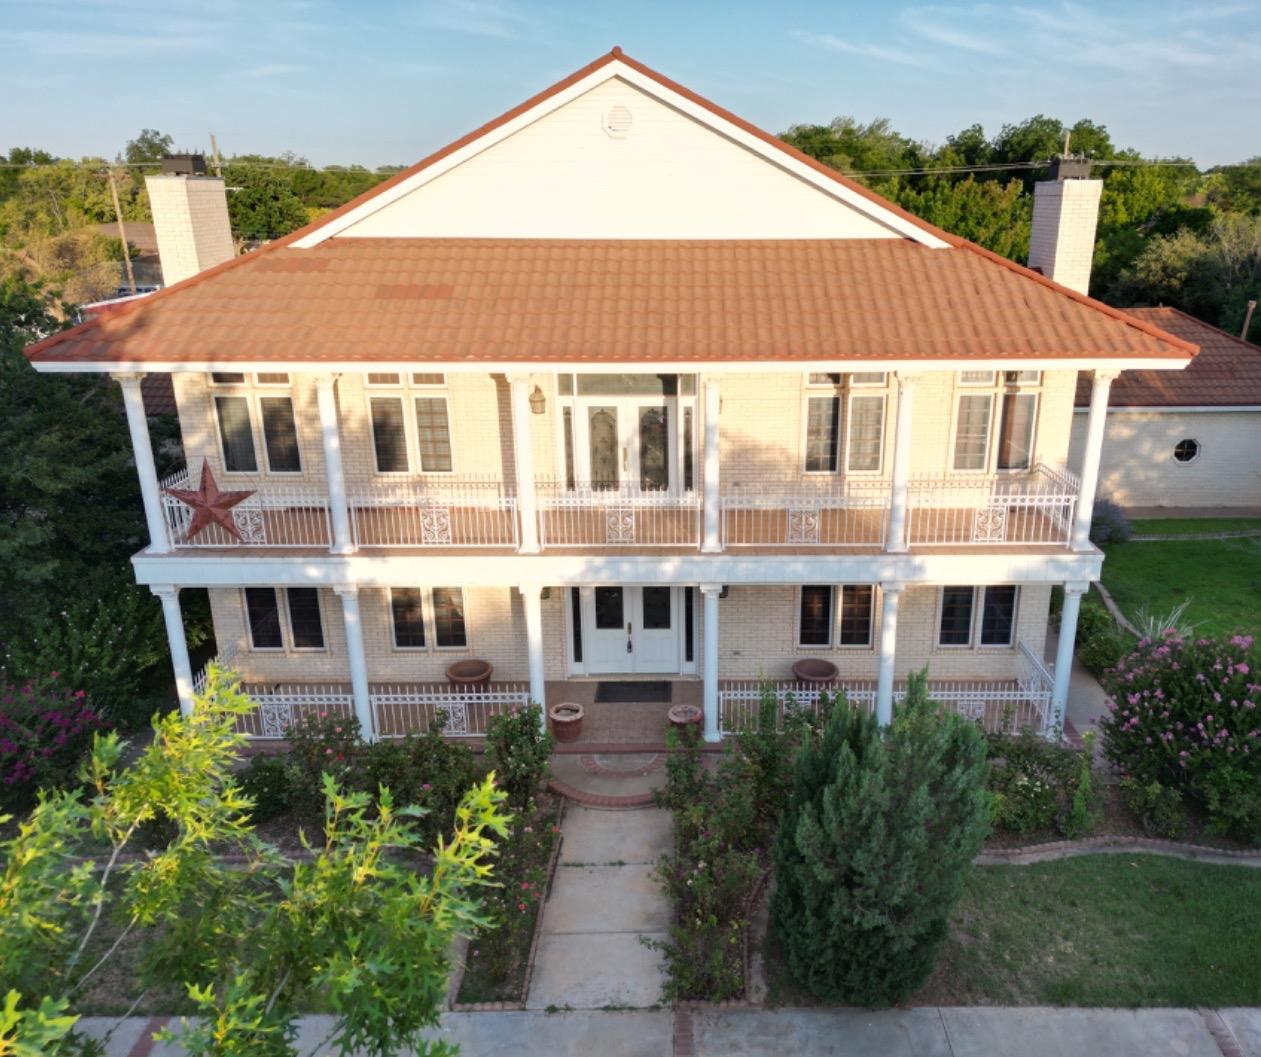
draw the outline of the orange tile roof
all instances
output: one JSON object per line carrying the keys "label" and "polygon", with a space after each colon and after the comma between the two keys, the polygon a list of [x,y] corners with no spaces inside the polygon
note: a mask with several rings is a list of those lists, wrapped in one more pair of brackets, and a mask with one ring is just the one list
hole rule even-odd
{"label": "orange tile roof", "polygon": [[1186,358],[1182,345],[994,266],[975,254],[930,249],[904,239],[675,241],[625,240],[371,239],[331,239],[310,250],[283,249],[185,288],[180,297],[145,299],[144,310],[102,317],[73,341],[34,350],[33,359],[112,362],[363,361],[661,362],[912,358],[921,359],[1135,356]]}
{"label": "orange tile roof", "polygon": [[[1261,347],[1238,338],[1176,309],[1167,307],[1127,308],[1128,314],[1198,346],[1202,349],[1183,371],[1123,371],[1111,385],[1109,407],[1250,406],[1261,406]],[[1076,400],[1077,406],[1089,406],[1089,382],[1084,378],[1079,380]]]}
{"label": "orange tile roof", "polygon": [[[773,357],[824,358],[1111,356],[1187,358],[1195,347],[934,226],[614,48],[580,70],[315,222],[258,251],[190,277],[136,304],[126,303],[27,349],[34,361],[166,362],[247,359],[303,360],[600,359],[640,355],[608,351],[609,318],[617,318],[616,348],[652,349],[647,359],[724,361]],[[949,244],[931,264],[898,241],[733,243],[561,241],[525,240],[361,240],[355,266],[383,275],[401,258],[405,241],[420,265],[473,270],[444,306],[488,315],[460,320],[442,309],[419,314],[397,290],[366,299],[381,318],[364,318],[365,295],[357,272],[341,270],[336,284],[323,279],[343,262],[337,238],[309,250],[291,250],[294,243],[615,61],[634,70]],[[512,272],[536,252],[556,271],[518,317],[503,319],[503,298],[477,284],[482,268],[519,287],[529,278]],[[718,268],[724,282],[696,283],[691,275],[675,276],[691,287],[682,297],[660,287],[650,297],[637,271],[672,259],[678,267],[713,267],[725,247],[732,252]],[[592,261],[608,255],[601,288],[559,262],[572,253]],[[755,316],[763,324],[744,334],[713,313],[733,313],[743,321]],[[407,271],[391,275],[386,285],[423,286]],[[810,276],[804,263],[831,260],[833,272]],[[582,292],[583,304],[555,285],[563,280]],[[819,296],[824,291],[846,305],[846,317]],[[746,272],[770,264],[792,276]],[[412,328],[436,324],[447,332],[419,335]],[[449,273],[427,281],[438,288],[453,285]],[[764,325],[782,316],[790,321],[786,331]],[[300,276],[279,290],[276,275]],[[300,315],[280,296],[303,304]],[[904,276],[892,273],[913,260]]]}

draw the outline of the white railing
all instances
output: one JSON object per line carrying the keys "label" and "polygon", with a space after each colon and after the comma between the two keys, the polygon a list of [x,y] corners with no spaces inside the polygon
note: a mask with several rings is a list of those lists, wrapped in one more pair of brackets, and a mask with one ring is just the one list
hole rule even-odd
{"label": "white railing", "polygon": [[410,733],[423,733],[440,721],[443,735],[457,737],[476,737],[484,735],[491,717],[529,705],[528,686],[515,683],[491,683],[476,689],[461,689],[448,684],[371,684],[370,698],[376,731],[380,737],[400,737]]}
{"label": "white railing", "polygon": [[605,490],[584,482],[568,488],[563,482],[541,481],[537,486],[540,544],[544,547],[591,547],[700,546],[701,497],[695,492],[674,494],[667,491],[645,490],[631,484]]}
{"label": "white railing", "polygon": [[453,478],[435,477],[427,480],[376,486],[352,492],[349,497],[353,541],[360,546],[393,547],[443,546],[460,547],[516,547],[518,543],[517,504],[510,485],[494,479]]}
{"label": "white railing", "polygon": [[328,547],[331,540],[329,511],[326,497],[315,489],[266,483],[254,479],[217,482],[224,491],[245,491],[254,493],[229,510],[237,535],[217,524],[208,525],[191,538],[187,535],[194,513],[188,505],[164,491],[168,488],[196,488],[198,479],[185,470],[161,480],[163,512],[170,544],[175,547],[219,548],[230,547]]}
{"label": "white railing", "polygon": [[882,546],[886,536],[890,489],[887,480],[842,480],[804,478],[793,480],[741,481],[721,496],[723,547],[805,547]]}
{"label": "white railing", "polygon": [[1062,709],[1052,709],[1054,682],[1053,669],[1025,641],[1019,641],[1016,662],[1016,680],[1022,691],[1028,694],[1031,706],[1037,709],[1041,717],[1040,730],[1049,737],[1058,738],[1063,732],[1064,718]]}
{"label": "white railing", "polygon": [[908,536],[910,545],[937,545],[1068,544],[1080,487],[1076,477],[1067,470],[1039,464],[1028,474],[969,478],[956,477],[912,480],[908,485]]}
{"label": "white railing", "polygon": [[314,716],[340,716],[348,719],[354,715],[353,695],[348,685],[335,683],[325,684],[308,683],[294,684],[242,684],[241,690],[257,703],[258,709],[238,721],[237,730],[251,738],[283,739],[293,724]]}

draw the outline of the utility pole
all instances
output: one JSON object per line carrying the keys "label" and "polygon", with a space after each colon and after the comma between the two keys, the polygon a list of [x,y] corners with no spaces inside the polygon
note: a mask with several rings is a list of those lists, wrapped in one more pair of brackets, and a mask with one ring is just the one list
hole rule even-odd
{"label": "utility pole", "polygon": [[1247,303],[1246,313],[1241,330],[1240,335],[1241,340],[1247,340],[1247,336],[1249,331],[1252,318],[1258,302],[1254,299],[1250,299]]}
{"label": "utility pole", "polygon": [[222,163],[220,154],[215,136],[212,131],[209,135],[213,161],[216,176],[222,179]]}
{"label": "utility pole", "polygon": [[117,187],[115,173],[112,168],[107,171],[116,218],[119,237],[122,244],[125,266],[130,292],[134,296],[137,292],[136,283],[125,230]]}

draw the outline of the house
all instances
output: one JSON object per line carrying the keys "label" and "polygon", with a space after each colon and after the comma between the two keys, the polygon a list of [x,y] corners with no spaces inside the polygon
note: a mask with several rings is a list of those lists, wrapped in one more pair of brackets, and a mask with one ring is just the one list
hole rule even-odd
{"label": "house", "polygon": [[[162,598],[181,702],[189,708],[194,685],[181,623],[180,588],[209,588],[217,642],[263,706],[251,734],[277,737],[294,714],[352,709],[370,737],[420,728],[441,712],[452,735],[483,731],[487,714],[527,700],[590,704],[597,739],[624,741],[635,703],[594,703],[596,681],[664,683],[667,699],[700,703],[708,740],[735,727],[763,678],[788,692],[800,661],[822,662],[885,722],[908,674],[928,666],[939,699],[991,725],[1026,722],[1053,732],[1063,720],[1078,604],[1103,559],[1088,538],[1109,388],[1119,370],[1178,371],[1196,352],[1193,342],[1084,296],[1099,181],[1059,179],[1041,194],[1034,239],[1042,275],[932,227],[616,49],[299,232],[44,340],[27,351],[37,371],[108,371],[120,382],[130,417],[151,542],[132,559],[137,579]],[[173,480],[156,479],[139,392],[147,373],[172,375],[188,464]],[[1090,379],[1091,399],[1081,477],[1065,469],[1079,373]],[[206,207],[183,211],[185,242],[197,245],[214,188],[194,174],[170,192]],[[1054,676],[1041,657],[1053,586],[1066,592]],[[463,687],[444,678],[454,661],[487,662],[491,681]],[[664,709],[653,703],[653,736],[660,739]]]}
{"label": "house", "polygon": [[[1127,371],[1111,387],[1098,487],[1099,495],[1127,508],[1167,508],[1193,513],[1198,507],[1261,511],[1261,348],[1170,307],[1127,309],[1131,315],[1202,347],[1191,366],[1180,372]],[[1079,380],[1070,449],[1070,465],[1077,465],[1085,448],[1089,387]]]}

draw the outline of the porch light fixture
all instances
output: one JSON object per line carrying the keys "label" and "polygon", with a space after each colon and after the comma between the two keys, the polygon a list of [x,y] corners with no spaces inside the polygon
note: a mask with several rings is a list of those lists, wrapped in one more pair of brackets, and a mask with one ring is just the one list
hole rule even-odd
{"label": "porch light fixture", "polygon": [[728,598],[729,592],[729,585],[723,585],[720,591],[718,596],[720,600]]}
{"label": "porch light fixture", "polygon": [[540,415],[544,413],[546,404],[545,397],[537,383],[532,392],[528,397],[528,401],[533,414]]}

